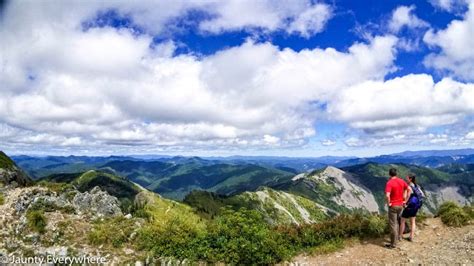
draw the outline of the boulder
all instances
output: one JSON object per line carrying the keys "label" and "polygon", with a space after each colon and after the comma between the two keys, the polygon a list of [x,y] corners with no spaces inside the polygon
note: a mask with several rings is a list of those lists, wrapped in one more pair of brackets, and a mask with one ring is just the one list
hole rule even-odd
{"label": "boulder", "polygon": [[89,192],[77,193],[71,202],[78,213],[89,213],[94,216],[103,217],[110,217],[123,215],[120,206],[120,202],[116,197],[109,195],[106,191],[102,191],[99,187],[95,187]]}

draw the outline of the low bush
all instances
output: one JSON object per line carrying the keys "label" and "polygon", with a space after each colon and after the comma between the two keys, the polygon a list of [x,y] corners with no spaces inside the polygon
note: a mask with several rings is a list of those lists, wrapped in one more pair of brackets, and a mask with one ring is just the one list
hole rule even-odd
{"label": "low bush", "polygon": [[[460,206],[453,202],[446,202],[441,205],[439,209],[438,214],[441,219],[443,223],[449,226],[460,227],[468,224],[471,218],[469,213],[465,211],[465,209],[460,207]],[[470,207],[466,207],[464,208],[468,208]]]}
{"label": "low bush", "polygon": [[441,205],[438,210],[437,215],[438,216],[443,216],[445,213],[454,208],[459,208],[459,205],[454,202],[450,201],[447,201],[442,204]]}
{"label": "low bush", "polygon": [[471,220],[474,219],[474,206],[472,205],[467,205],[463,207],[463,209],[470,218]]}
{"label": "low bush", "polygon": [[3,205],[5,203],[5,199],[3,194],[1,192],[0,195],[0,205]]}
{"label": "low bush", "polygon": [[263,215],[256,211],[243,209],[236,211],[229,209],[225,209],[212,225],[206,239],[210,246],[211,256],[207,260],[214,261],[220,261],[232,264],[242,264],[246,265],[255,264],[273,264],[286,259],[290,257],[295,251],[284,238],[271,228],[265,221]]}
{"label": "low bush", "polygon": [[137,201],[135,201],[129,205],[127,211],[135,217],[139,218],[143,218],[149,221],[150,219],[151,221],[151,215],[146,209],[146,207],[147,203],[143,201],[144,202]]}
{"label": "low bush", "polygon": [[39,233],[42,234],[44,233],[46,228],[47,222],[47,220],[45,216],[43,211],[39,210],[29,210],[26,215],[27,221],[27,223],[30,229]]}
{"label": "low bush", "polygon": [[341,215],[317,224],[293,225],[285,225],[273,227],[267,223],[261,213],[251,210],[241,209],[237,211],[225,207],[214,220],[209,220],[205,229],[201,230],[177,218],[170,220],[165,224],[155,224],[151,223],[139,230],[136,242],[139,249],[151,251],[158,257],[171,257],[179,259],[188,259],[192,261],[204,261],[212,263],[221,262],[232,264],[273,264],[287,260],[298,253],[304,251],[326,253],[342,248],[344,244],[344,239],[355,237],[378,237],[387,232],[387,223],[385,217],[366,214]]}

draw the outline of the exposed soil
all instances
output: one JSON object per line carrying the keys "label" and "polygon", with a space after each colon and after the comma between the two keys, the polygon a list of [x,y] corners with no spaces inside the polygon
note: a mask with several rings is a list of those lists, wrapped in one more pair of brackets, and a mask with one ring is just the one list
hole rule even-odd
{"label": "exposed soil", "polygon": [[413,242],[402,240],[396,249],[388,249],[383,246],[389,241],[388,235],[385,239],[378,239],[353,243],[338,252],[322,255],[301,255],[292,260],[295,265],[340,265],[359,264],[364,265],[397,264],[460,265],[474,265],[474,224],[459,228],[446,227],[438,218],[432,218],[425,221],[422,227],[419,227]]}

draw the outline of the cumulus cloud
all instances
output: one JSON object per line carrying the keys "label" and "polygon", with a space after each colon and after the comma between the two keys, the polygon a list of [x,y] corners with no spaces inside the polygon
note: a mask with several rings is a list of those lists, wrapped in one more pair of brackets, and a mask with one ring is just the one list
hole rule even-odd
{"label": "cumulus cloud", "polygon": [[[299,52],[289,49],[281,49],[270,43],[256,43],[250,40],[239,46],[228,48],[201,59],[191,54],[173,56],[176,45],[171,41],[155,45],[152,36],[146,33],[138,34],[132,30],[107,27],[82,29],[80,25],[83,17],[91,14],[92,7],[88,6],[64,18],[65,24],[56,16],[53,22],[49,19],[51,10],[37,13],[23,9],[19,3],[12,3],[1,25],[7,34],[2,40],[2,49],[9,49],[2,60],[2,82],[4,86],[0,92],[0,122],[26,135],[16,140],[26,143],[62,143],[66,146],[89,145],[116,145],[164,147],[197,146],[236,146],[240,147],[276,145],[280,147],[303,146],[315,133],[314,124],[317,113],[322,111],[316,102],[324,103],[334,98],[340,88],[369,79],[381,79],[393,69],[395,36],[379,36],[366,43],[355,43],[346,52],[333,49],[305,49]],[[7,143],[16,137],[2,138]]]}
{"label": "cumulus cloud", "polygon": [[409,132],[422,132],[431,127],[456,123],[466,116],[474,114],[474,84],[465,84],[446,78],[436,83],[431,76],[425,74],[409,75],[385,81],[367,81],[351,87],[343,91],[338,101],[329,107],[329,111],[338,119],[346,122],[354,128],[361,129],[368,133],[386,135],[394,135]]}
{"label": "cumulus cloud", "polygon": [[231,30],[240,30],[248,28],[253,29],[262,29],[266,31],[271,31],[282,30],[291,33],[296,33],[306,37],[311,36],[322,31],[326,23],[331,17],[331,9],[329,5],[322,3],[318,3],[312,4],[311,1],[304,0],[290,1],[275,1],[265,0],[261,1],[241,0],[232,0],[230,1],[218,1],[213,5],[209,7],[211,14],[215,15],[212,19],[206,20],[199,24],[200,29],[206,32],[215,33]]}
{"label": "cumulus cloud", "polygon": [[429,25],[427,22],[419,18],[414,13],[416,6],[412,5],[410,6],[400,6],[394,10],[388,26],[391,31],[396,33],[405,28],[411,29],[424,28],[428,27]]}
{"label": "cumulus cloud", "polygon": [[438,70],[447,72],[452,75],[463,80],[470,81],[474,81],[474,48],[474,38],[471,37],[474,35],[474,1],[470,1],[469,9],[464,16],[463,20],[454,20],[450,22],[446,29],[437,31],[431,30],[426,33],[423,40],[431,47],[440,47],[440,53],[431,53],[425,58],[424,63],[427,66]]}
{"label": "cumulus cloud", "polygon": [[287,31],[291,33],[298,33],[302,36],[308,38],[313,35],[317,33],[322,31],[327,21],[331,18],[332,14],[331,8],[327,5],[323,4],[317,4],[307,9],[299,15],[296,18],[293,22],[291,22]]}
{"label": "cumulus cloud", "polygon": [[[244,1],[179,2],[171,7],[171,2],[159,1],[160,9],[149,6],[156,3],[146,2],[132,5],[128,2],[80,3],[68,13],[56,2],[32,3],[36,7],[27,9],[19,2],[11,2],[2,21],[2,68],[0,96],[0,145],[20,150],[37,149],[78,151],[128,152],[187,151],[198,149],[236,149],[277,147],[282,148],[304,146],[316,133],[314,126],[319,117],[345,122],[355,129],[374,136],[377,141],[369,143],[366,139],[353,137],[344,142],[350,146],[388,144],[396,135],[397,141],[406,141],[408,134],[422,134],[429,127],[456,123],[473,111],[473,84],[464,84],[448,78],[435,84],[430,75],[410,75],[384,82],[386,75],[395,69],[396,49],[399,39],[393,35],[375,36],[365,42],[356,42],[343,51],[332,48],[295,50],[279,47],[269,42],[258,43],[250,39],[238,46],[226,48],[204,58],[189,54],[174,55],[177,44],[170,40],[156,44],[152,34],[163,31],[172,19],[183,15],[190,10],[207,8],[213,15],[200,22],[199,29],[211,33],[253,27],[270,31],[281,30],[307,37],[322,30],[331,13],[329,6],[300,2],[274,2],[258,1],[262,14],[245,13]],[[130,28],[96,27],[83,28],[82,23],[95,17],[98,10],[110,8],[112,4],[120,12],[132,16],[134,22],[153,31],[137,32]],[[233,18],[227,5],[248,15]],[[335,140],[323,140],[322,145],[334,145]],[[155,17],[149,11],[166,10]],[[393,103],[404,102],[403,106],[386,103],[387,98]]]}

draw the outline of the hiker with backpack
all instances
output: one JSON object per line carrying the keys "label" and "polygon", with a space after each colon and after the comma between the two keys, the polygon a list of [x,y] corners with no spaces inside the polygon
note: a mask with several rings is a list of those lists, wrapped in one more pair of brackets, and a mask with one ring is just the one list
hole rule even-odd
{"label": "hiker with backpack", "polygon": [[407,181],[409,185],[410,191],[410,195],[408,199],[404,205],[405,207],[401,215],[400,226],[400,230],[399,237],[402,238],[404,232],[406,220],[410,218],[410,236],[406,239],[409,241],[413,241],[416,224],[416,217],[418,210],[422,207],[423,201],[425,196],[421,188],[416,182],[416,177],[413,173],[407,176]]}

